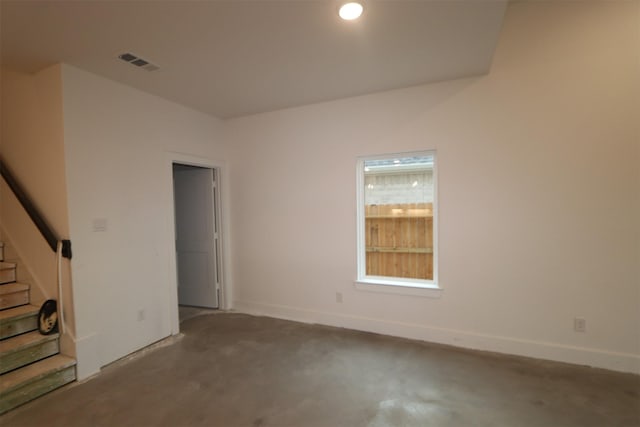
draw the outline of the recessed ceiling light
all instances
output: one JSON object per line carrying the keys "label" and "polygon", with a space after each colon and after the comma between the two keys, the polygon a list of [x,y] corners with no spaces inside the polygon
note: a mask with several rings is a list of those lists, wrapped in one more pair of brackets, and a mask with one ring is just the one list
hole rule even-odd
{"label": "recessed ceiling light", "polygon": [[341,6],[339,10],[339,15],[342,19],[347,20],[354,20],[360,17],[363,11],[363,7],[362,4],[355,2],[350,2]]}

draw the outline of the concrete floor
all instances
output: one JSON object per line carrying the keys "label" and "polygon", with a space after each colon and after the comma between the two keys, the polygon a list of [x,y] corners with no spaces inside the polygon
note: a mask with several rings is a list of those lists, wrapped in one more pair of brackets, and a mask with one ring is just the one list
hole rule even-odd
{"label": "concrete floor", "polygon": [[181,323],[194,317],[207,314],[212,314],[223,313],[225,312],[214,309],[209,308],[179,305],[179,320]]}
{"label": "concrete floor", "polygon": [[640,426],[640,376],[543,361],[471,351],[378,335],[239,314],[208,314],[190,318],[182,323],[184,338],[171,345],[158,348],[124,364],[105,368],[99,376],[85,383],[65,388],[15,410],[0,418],[1,426],[225,426],[324,426],[370,426],[519,426]]}

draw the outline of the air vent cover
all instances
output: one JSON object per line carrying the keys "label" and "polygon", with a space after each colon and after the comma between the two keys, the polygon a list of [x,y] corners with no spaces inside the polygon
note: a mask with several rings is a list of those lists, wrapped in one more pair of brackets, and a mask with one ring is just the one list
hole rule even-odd
{"label": "air vent cover", "polygon": [[148,71],[154,71],[160,68],[156,65],[131,53],[124,53],[117,56],[122,60],[138,67],[144,69]]}

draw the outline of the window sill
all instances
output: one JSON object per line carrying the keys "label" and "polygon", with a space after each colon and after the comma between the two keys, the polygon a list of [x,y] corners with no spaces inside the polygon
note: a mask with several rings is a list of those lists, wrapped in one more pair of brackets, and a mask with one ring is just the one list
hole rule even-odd
{"label": "window sill", "polygon": [[424,285],[426,284],[416,284],[391,280],[375,279],[362,279],[354,281],[355,289],[363,291],[411,296],[415,296],[431,298],[440,298],[444,289],[434,284]]}

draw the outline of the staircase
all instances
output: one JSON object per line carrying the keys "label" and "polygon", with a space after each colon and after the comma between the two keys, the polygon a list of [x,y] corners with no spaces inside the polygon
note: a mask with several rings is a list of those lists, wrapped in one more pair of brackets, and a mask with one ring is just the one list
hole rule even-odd
{"label": "staircase", "polygon": [[75,359],[59,354],[59,334],[43,335],[39,333],[37,318],[39,307],[30,304],[29,285],[16,282],[16,262],[4,262],[4,243],[0,242],[0,415],[16,407],[75,380]]}

